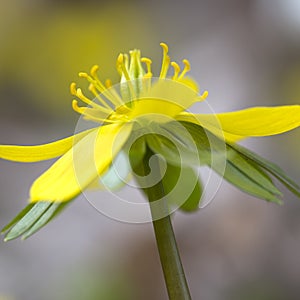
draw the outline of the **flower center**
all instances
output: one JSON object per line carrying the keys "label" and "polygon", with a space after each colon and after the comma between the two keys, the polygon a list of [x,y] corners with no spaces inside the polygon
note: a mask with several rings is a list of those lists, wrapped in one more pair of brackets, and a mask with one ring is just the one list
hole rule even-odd
{"label": "flower center", "polygon": [[[80,88],[76,88],[76,84],[72,83],[70,87],[71,94],[75,96],[89,106],[87,107],[80,107],[76,99],[72,101],[72,106],[75,111],[83,115],[85,119],[104,124],[134,121],[140,118],[156,114],[172,117],[183,111],[196,102],[204,100],[208,95],[207,90],[199,96],[197,83],[185,75],[190,69],[190,64],[188,60],[183,60],[184,67],[182,71],[176,62],[171,62],[168,53],[168,47],[165,43],[161,43],[163,54],[162,62],[159,77],[154,79],[151,68],[152,60],[141,56],[140,51],[136,49],[129,52],[130,57],[126,54],[120,54],[117,59],[117,69],[120,75],[120,85],[112,86],[111,80],[107,79],[103,85],[97,74],[99,67],[96,65],[91,68],[90,73],[80,72],[79,76],[86,79],[90,83],[89,90],[94,97],[94,101],[85,96]],[[167,77],[170,66],[173,68],[173,76]],[[142,65],[143,63],[146,68],[146,72]]]}

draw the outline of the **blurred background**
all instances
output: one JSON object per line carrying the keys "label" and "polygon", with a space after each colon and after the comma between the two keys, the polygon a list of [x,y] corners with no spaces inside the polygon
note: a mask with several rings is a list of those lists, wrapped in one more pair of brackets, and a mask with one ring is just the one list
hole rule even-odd
{"label": "blurred background", "polygon": [[[72,134],[78,118],[71,108],[70,82],[76,80],[78,71],[88,70],[95,63],[100,65],[103,78],[109,77],[116,82],[115,60],[119,52],[139,47],[144,55],[152,58],[157,69],[161,59],[160,41],[170,45],[170,54],[173,60],[188,58],[192,66],[191,74],[209,94],[208,101],[216,112],[228,111],[259,105],[300,104],[300,0],[229,0],[155,1],[29,0],[0,1],[0,124],[1,144],[36,144],[46,142]],[[28,240],[24,241],[0,242],[0,299],[10,300],[143,299],[167,299],[151,224],[138,225],[121,223],[100,215],[84,198],[80,198],[56,219]],[[207,207],[193,214],[176,213],[173,221],[193,299],[218,300],[252,299],[261,300],[298,299],[300,290],[300,203],[292,194],[284,190],[284,206],[276,206],[246,195],[224,182],[214,201]],[[9,222],[26,204],[29,187],[35,178],[53,162],[49,161],[36,164],[22,164],[0,161],[1,176],[0,228]],[[277,163],[298,182],[300,173],[300,130],[274,137],[248,140],[245,144],[267,158]]]}

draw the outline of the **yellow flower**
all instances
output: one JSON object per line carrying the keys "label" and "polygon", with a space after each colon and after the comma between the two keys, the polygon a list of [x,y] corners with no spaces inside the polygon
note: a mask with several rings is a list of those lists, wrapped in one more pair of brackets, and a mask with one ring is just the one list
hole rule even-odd
{"label": "yellow flower", "polygon": [[[125,54],[120,54],[117,60],[117,68],[121,78],[119,86],[113,86],[109,79],[102,83],[97,74],[98,66],[92,68],[90,74],[79,72],[79,76],[87,79],[90,85],[89,89],[96,101],[90,100],[73,82],[71,86],[71,93],[78,98],[72,102],[73,109],[85,118],[98,124],[96,128],[89,129],[67,138],[43,145],[25,146],[0,145],[0,158],[20,162],[35,162],[60,157],[48,170],[35,180],[31,188],[29,198],[32,203],[41,201],[60,202],[66,202],[71,200],[92,184],[99,176],[103,176],[108,170],[113,160],[124,147],[126,143],[135,132],[149,128],[155,124],[163,124],[167,126],[172,121],[186,122],[201,126],[220,138],[224,135],[226,142],[235,142],[246,137],[274,135],[294,129],[300,125],[300,105],[273,107],[258,107],[215,115],[211,114],[192,114],[186,110],[196,102],[205,100],[208,94],[206,91],[199,96],[197,83],[185,74],[190,70],[189,60],[183,60],[183,71],[176,62],[170,62],[167,44],[161,43],[163,51],[163,57],[159,77],[154,79],[151,68],[151,60],[147,58],[140,58],[140,50],[132,50],[129,57]],[[83,107],[78,105],[78,99],[89,106]],[[169,68],[173,69],[172,76],[168,76]]]}

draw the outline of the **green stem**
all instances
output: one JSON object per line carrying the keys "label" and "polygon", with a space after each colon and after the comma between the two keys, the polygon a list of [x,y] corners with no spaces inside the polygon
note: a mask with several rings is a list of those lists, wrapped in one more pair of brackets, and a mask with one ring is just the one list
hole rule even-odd
{"label": "green stem", "polygon": [[[150,205],[155,235],[158,249],[167,289],[170,300],[190,300],[191,298],[188,286],[177,246],[176,240],[172,226],[171,220],[168,211],[167,203],[165,201],[160,207],[159,211],[154,204],[156,200],[162,199],[165,195],[164,189],[162,180],[160,182],[151,187],[144,189],[148,197]],[[160,169],[159,161],[157,157],[152,157],[153,153],[147,148],[147,154],[143,163],[144,175],[149,172],[148,160],[152,155],[151,173],[155,173],[155,176],[161,175],[157,173]],[[164,217],[159,218],[162,214],[161,210],[165,210]]]}

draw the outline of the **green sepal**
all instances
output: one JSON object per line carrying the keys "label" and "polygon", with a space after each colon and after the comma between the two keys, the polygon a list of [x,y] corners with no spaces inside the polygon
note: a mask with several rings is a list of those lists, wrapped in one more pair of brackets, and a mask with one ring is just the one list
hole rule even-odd
{"label": "green sepal", "polygon": [[[181,122],[193,137],[197,145],[199,152],[209,152],[213,153],[212,158],[219,150],[220,154],[220,158],[226,159],[225,169],[223,164],[216,163],[212,161],[208,164],[210,167],[226,180],[241,190],[256,197],[280,204],[283,202],[277,197],[282,195],[278,189],[277,189],[269,176],[263,168],[261,164],[258,163],[258,159],[254,160],[252,157],[243,155],[231,145],[226,143],[211,133],[205,130],[201,126],[187,122]],[[209,138],[203,139],[204,134]]]}
{"label": "green sepal", "polygon": [[142,135],[140,136],[136,136],[133,134],[129,139],[125,145],[124,148],[126,153],[128,153],[129,157],[129,161],[133,172],[136,172],[137,167],[141,164],[146,152],[146,143],[145,139]]}
{"label": "green sepal", "polygon": [[[137,182],[141,187],[148,183],[144,181],[144,177],[152,173],[150,177],[155,178],[162,176],[161,181],[156,183],[155,186],[159,185],[163,186],[168,205],[171,207],[180,207],[181,210],[190,212],[198,209],[202,194],[202,186],[194,169],[188,166],[182,166],[178,165],[178,161],[179,153],[175,146],[168,140],[163,137],[161,139],[156,135],[148,134],[137,140],[131,147],[130,156],[129,154],[131,165]],[[160,170],[151,170],[149,164],[150,156],[146,156],[146,150],[148,146],[153,152],[153,154],[159,154],[162,156],[158,159],[158,163],[160,166]],[[180,188],[176,190],[176,194],[171,193],[177,184],[179,184]],[[161,149],[169,143],[171,143],[169,148]],[[147,189],[140,188],[147,195]],[[175,160],[176,165],[169,163],[171,161]],[[146,170],[144,166],[148,166]],[[170,154],[172,156],[170,160]]]}
{"label": "green sepal", "polygon": [[[262,199],[279,204],[283,202],[275,195],[277,194],[272,193],[259,184],[254,180],[253,180],[252,176],[250,177],[241,170],[238,166],[234,164],[229,161],[227,161],[226,167],[224,173],[222,169],[221,173],[217,168],[214,168],[214,172],[215,171],[226,180],[241,190],[249,194]],[[275,187],[274,185],[274,189],[276,189]]]}
{"label": "green sepal", "polygon": [[48,223],[59,213],[63,210],[63,208],[69,203],[53,203],[38,220],[34,224],[30,229],[23,234],[22,239],[26,239],[35,233],[44,226]]}
{"label": "green sepal", "polygon": [[3,234],[16,224],[19,220],[23,218],[32,208],[35,204],[31,203],[32,204],[29,204],[14,218],[1,230],[1,234]]}
{"label": "green sepal", "polygon": [[243,156],[248,159],[253,161],[262,168],[267,171],[271,174],[290,190],[293,193],[297,196],[300,197],[300,186],[297,184],[289,177],[287,175],[280,167],[272,162],[271,162],[255,153],[239,145],[235,144],[234,145],[230,144],[229,147],[233,148]]}
{"label": "green sepal", "polygon": [[[202,185],[196,173],[192,168],[188,167],[181,167],[168,164],[167,165],[166,171],[162,180],[162,182],[168,201],[169,205],[173,205],[178,206],[182,211],[189,212],[195,211],[199,208],[199,204],[201,199],[203,188],[202,190]],[[178,194],[177,191],[175,196],[172,192],[176,184],[180,184],[180,189]],[[181,203],[184,199],[185,203]],[[183,195],[179,194],[183,192]],[[193,188],[191,191],[191,186]]]}
{"label": "green sepal", "polygon": [[50,221],[69,203],[38,202],[37,203],[28,205],[7,225],[3,228],[1,232],[3,233],[7,232],[5,236],[4,241],[9,241],[17,238],[23,236],[22,238],[27,238],[33,234]]}

